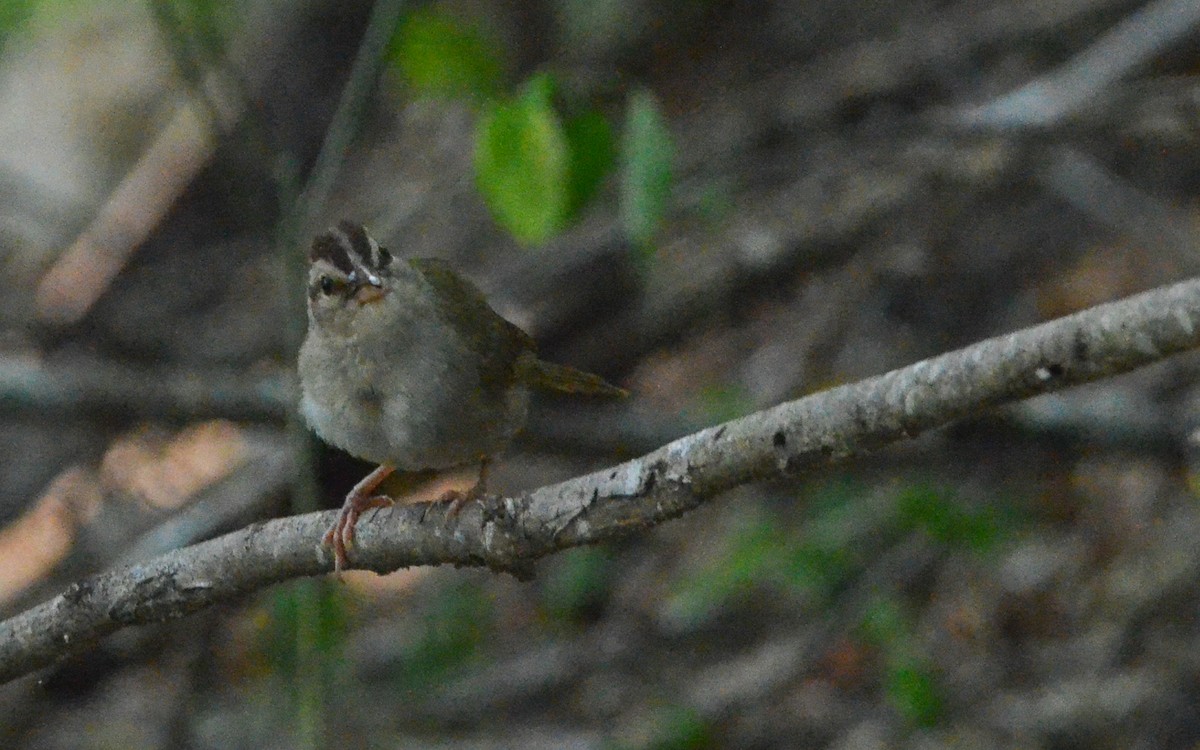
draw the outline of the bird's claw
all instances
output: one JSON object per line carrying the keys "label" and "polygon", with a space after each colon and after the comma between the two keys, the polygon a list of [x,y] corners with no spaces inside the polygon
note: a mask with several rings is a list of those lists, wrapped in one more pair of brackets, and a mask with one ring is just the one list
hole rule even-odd
{"label": "bird's claw", "polygon": [[322,545],[332,549],[334,556],[334,572],[339,573],[349,566],[348,550],[354,545],[356,523],[364,512],[371,509],[391,506],[395,503],[391,498],[383,495],[363,496],[352,493],[346,499],[336,521],[326,532],[322,538]]}
{"label": "bird's claw", "polygon": [[478,483],[464,492],[456,489],[447,490],[434,501],[438,505],[447,504],[446,519],[456,518],[468,503],[484,498],[485,490],[481,483]]}

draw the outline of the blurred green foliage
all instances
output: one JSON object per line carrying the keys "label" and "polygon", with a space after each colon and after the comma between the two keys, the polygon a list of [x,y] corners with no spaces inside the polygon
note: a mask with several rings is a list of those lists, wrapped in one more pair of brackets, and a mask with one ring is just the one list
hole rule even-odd
{"label": "blurred green foliage", "polygon": [[722,551],[700,568],[688,571],[676,584],[667,608],[672,615],[686,621],[705,619],[733,599],[765,590],[785,594],[803,596],[818,602],[828,600],[850,576],[860,570],[863,562],[852,543],[859,531],[875,526],[861,517],[864,506],[855,502],[862,491],[851,482],[831,482],[811,492],[808,508],[801,519],[788,522],[775,513],[764,513],[747,519],[731,530],[728,538],[719,542]]}
{"label": "blurred green foliage", "polygon": [[673,146],[667,125],[652,94],[640,89],[629,98],[619,156],[612,126],[599,110],[581,107],[565,113],[554,78],[547,72],[536,73],[511,94],[504,93],[504,51],[463,18],[428,7],[410,13],[398,29],[390,50],[390,61],[417,95],[466,98],[479,104],[474,163],[477,188],[497,223],[518,241],[529,246],[543,243],[568,227],[594,197],[620,156],[621,172],[619,204],[622,227],[639,248],[648,249],[666,209],[670,191]]}
{"label": "blurred green foliage", "polygon": [[914,485],[903,491],[898,498],[897,503],[904,530],[920,530],[939,542],[951,548],[959,548],[978,553],[984,553],[994,548],[1001,536],[1003,528],[995,505],[972,511],[955,500],[951,492],[924,485]]}
{"label": "blurred green foliage", "polygon": [[936,689],[931,667],[926,663],[919,661],[890,660],[886,667],[885,689],[892,704],[908,721],[919,726],[927,727],[937,725],[943,714],[943,704]]}
{"label": "blurred green foliage", "polygon": [[[317,680],[324,685],[335,685],[346,676],[338,673],[343,663],[341,655],[350,625],[349,612],[352,606],[346,587],[333,582],[304,580],[272,590],[267,601],[267,616],[260,634],[260,649],[270,676],[285,687],[290,705],[297,705],[300,692],[313,676],[303,670],[318,670]],[[484,585],[473,581],[460,581],[438,588],[428,601],[418,603],[414,612],[405,615],[419,620],[415,627],[398,629],[400,649],[395,676],[397,689],[422,690],[442,683],[448,675],[468,664],[478,655],[481,644],[493,626],[495,609]],[[302,643],[321,657],[315,660],[298,655],[297,643]],[[306,628],[305,638],[298,638],[300,628]]]}
{"label": "blurred green foliage", "polygon": [[736,208],[734,201],[732,185],[721,182],[716,182],[703,188],[699,194],[692,208],[701,219],[713,225],[719,225],[732,215]]}
{"label": "blurred green foliage", "polygon": [[585,619],[589,613],[602,604],[607,596],[614,572],[614,563],[611,553],[604,547],[587,547],[564,551],[557,557],[540,578],[539,592],[541,608],[552,623],[575,624]]}
{"label": "blurred green foliage", "polygon": [[706,385],[698,391],[698,420],[707,424],[729,421],[745,415],[755,410],[755,404],[749,391],[743,386],[737,384],[725,385]]}
{"label": "blurred green foliage", "polygon": [[674,147],[666,121],[653,94],[644,89],[638,89],[630,96],[627,107],[621,150],[619,211],[622,225],[628,237],[643,250],[649,249],[665,214],[671,187]]}
{"label": "blurred green foliage", "polygon": [[570,177],[568,201],[568,216],[572,219],[577,218],[586,204],[597,192],[604,178],[611,170],[615,160],[615,141],[611,126],[602,114],[595,110],[587,110],[567,120],[565,132],[570,152]]}
{"label": "blurred green foliage", "polygon": [[889,701],[908,721],[919,726],[931,726],[936,724],[943,714],[943,705],[937,689],[934,671],[928,660],[917,653],[917,640],[911,620],[897,601],[890,598],[880,598],[871,603],[866,610],[860,623],[859,630],[865,640],[880,650],[884,664],[884,688]]}
{"label": "blurred green foliage", "polygon": [[398,29],[391,46],[389,59],[417,94],[426,96],[467,97],[483,100],[500,94],[503,75],[503,54],[501,48],[474,26],[426,6],[407,15]]}
{"label": "blurred green foliage", "polygon": [[35,0],[5,0],[0,3],[0,46],[13,34],[20,31],[32,15],[39,3]]}
{"label": "blurred green foliage", "polygon": [[[919,483],[905,485],[890,498],[851,480],[834,480],[805,490],[805,509],[795,517],[785,517],[782,511],[745,512],[723,538],[710,543],[715,553],[701,565],[684,571],[675,583],[665,611],[686,624],[710,619],[724,608],[755,595],[758,601],[794,596],[812,608],[835,606],[831,601],[866,572],[868,563],[887,547],[914,533],[925,535],[943,552],[979,555],[994,550],[1008,531],[1005,503],[975,511],[955,500],[952,492]],[[924,727],[938,722],[943,711],[936,675],[897,593],[894,598],[882,595],[868,606],[857,628],[863,640],[878,649],[882,657],[884,688],[891,703],[910,722]]]}
{"label": "blurred green foliage", "polygon": [[[245,10],[245,0],[150,0],[150,10],[158,18],[170,18],[177,27],[176,31],[184,33],[206,44],[218,44],[229,30],[237,27],[237,20]],[[0,5],[0,45],[12,34],[23,32],[28,22],[36,16],[56,22],[65,20],[93,10],[100,10],[110,6],[78,0],[1,0]]]}
{"label": "blurred green foliage", "polygon": [[215,48],[222,47],[230,32],[238,28],[247,11],[248,3],[244,0],[155,0],[154,5],[171,8],[183,26],[193,34],[200,37],[203,42]]}
{"label": "blurred green foliage", "polygon": [[[619,142],[603,112],[587,106],[564,108],[556,95],[553,77],[547,72],[536,73],[511,94],[505,91],[506,50],[468,18],[431,4],[413,10],[398,24],[387,52],[387,60],[416,95],[468,99],[478,105],[474,163],[478,190],[498,224],[524,245],[542,244],[568,227],[597,195],[606,177],[620,161],[619,214],[627,235],[640,249],[649,250],[670,198],[673,145],[669,130],[654,95],[640,88],[627,99],[624,128]],[[224,66],[223,48],[229,34],[244,18],[245,3],[213,0],[151,0],[151,9],[184,75],[195,85],[209,69]],[[69,12],[83,5],[75,0],[8,0],[0,4],[0,44],[38,12]]]}
{"label": "blurred green foliage", "polygon": [[206,96],[203,82],[209,71],[226,66],[224,51],[231,30],[236,29],[244,9],[243,2],[216,2],[212,0],[151,0],[149,8],[170,51],[178,71],[193,89],[194,93],[202,97]]}
{"label": "blurred green foliage", "polygon": [[567,136],[553,104],[553,81],[545,74],[533,77],[516,98],[486,104],[477,126],[475,150],[476,183],[495,219],[521,243],[531,244],[544,242],[564,227],[569,213],[570,157]]}
{"label": "blurred green foliage", "polygon": [[483,585],[474,582],[462,581],[442,588],[424,618],[419,637],[404,644],[401,656],[402,671],[401,682],[406,689],[422,689],[439,683],[446,675],[467,663],[477,655],[480,645],[494,624],[494,607]]}
{"label": "blurred green foliage", "polygon": [[[261,634],[261,650],[271,673],[293,689],[300,684],[299,676],[300,670],[311,668],[312,662],[303,662],[297,653],[298,635],[301,628],[306,628],[306,646],[321,655],[320,665],[326,672],[320,678],[326,681],[335,677],[332,672],[345,639],[348,627],[347,609],[348,603],[343,592],[343,587],[327,585],[308,586],[309,581],[300,581],[293,585],[276,587],[268,592],[267,605],[268,620]],[[316,618],[310,622],[303,618]]]}
{"label": "blurred green foliage", "polygon": [[878,646],[902,642],[908,638],[911,628],[902,609],[897,602],[889,598],[876,598],[866,607],[859,624],[860,633],[867,642]]}
{"label": "blurred green foliage", "polygon": [[657,710],[652,718],[647,737],[643,741],[633,742],[614,742],[607,745],[610,750],[702,750],[716,746],[708,723],[694,710],[680,706],[669,706]]}

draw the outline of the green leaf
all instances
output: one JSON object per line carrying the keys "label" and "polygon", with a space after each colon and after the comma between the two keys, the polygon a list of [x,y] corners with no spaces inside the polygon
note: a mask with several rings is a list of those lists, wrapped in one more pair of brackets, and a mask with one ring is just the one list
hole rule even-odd
{"label": "green leaf", "polygon": [[430,611],[425,614],[423,631],[419,637],[405,644],[401,650],[401,660],[403,669],[402,682],[411,689],[423,689],[440,683],[447,674],[465,665],[477,656],[479,648],[492,628],[495,615],[492,603],[483,587],[472,582],[462,582],[441,592]]}
{"label": "green leaf", "polygon": [[701,387],[697,395],[697,408],[702,421],[716,423],[736,419],[754,410],[755,405],[751,394],[745,387],[738,384],[714,384]]}
{"label": "green leaf", "polygon": [[612,558],[606,549],[588,547],[566,552],[559,556],[557,562],[541,579],[541,605],[553,619],[564,622],[579,621],[589,609],[604,599],[610,586],[613,569]]}
{"label": "green leaf", "polygon": [[477,30],[457,19],[430,9],[421,9],[410,14],[401,25],[391,45],[390,58],[406,80],[418,93],[429,96],[476,96],[482,98],[494,96],[499,90],[502,77],[501,50]]}
{"label": "green leaf", "polygon": [[880,598],[869,603],[859,626],[859,634],[883,653],[885,661],[885,690],[889,700],[910,722],[922,726],[932,726],[940,720],[942,713],[942,704],[933,671],[927,660],[916,650],[920,647],[910,618],[896,599]]}
{"label": "green leaf", "polygon": [[1001,529],[993,509],[972,511],[955,502],[949,494],[932,487],[918,485],[907,489],[898,497],[898,506],[902,522],[910,528],[921,529],[935,540],[949,547],[969,549],[977,553],[983,553],[994,547],[1000,536]]}
{"label": "green leaf", "polygon": [[942,704],[930,668],[919,660],[901,658],[888,665],[886,681],[886,690],[891,703],[911,722],[919,726],[928,727],[937,724],[942,715]]}
{"label": "green leaf", "polygon": [[565,131],[570,153],[570,171],[568,215],[574,218],[592,197],[611,168],[615,159],[615,148],[612,130],[607,120],[598,111],[590,110],[567,121]]}
{"label": "green leaf", "polygon": [[859,628],[862,635],[867,641],[883,648],[889,648],[909,637],[910,627],[905,615],[898,604],[894,600],[886,598],[878,598],[869,603],[862,617]]}
{"label": "green leaf", "polygon": [[654,96],[649,91],[639,90],[631,96],[628,105],[622,144],[621,164],[620,215],[622,224],[629,238],[644,249],[650,245],[665,213],[671,186],[671,169],[674,149],[671,136]]}
{"label": "green leaf", "polygon": [[530,244],[543,243],[564,226],[568,217],[569,195],[569,150],[563,127],[552,102],[553,81],[547,76],[541,75],[531,79],[518,100],[494,102],[486,106],[477,126],[476,136],[475,167],[477,185],[494,218],[521,243]]}
{"label": "green leaf", "polygon": [[13,33],[23,28],[35,11],[35,0],[5,0],[0,6],[0,44],[4,41]]}
{"label": "green leaf", "polygon": [[852,575],[857,565],[848,548],[827,546],[815,541],[795,545],[782,560],[778,571],[783,582],[792,587],[827,597],[835,588]]}
{"label": "green leaf", "polygon": [[[322,585],[315,586],[307,585],[318,581],[307,581],[273,589],[266,601],[266,609],[263,613],[260,649],[267,665],[290,685],[294,684],[300,664],[296,649],[298,629],[306,626],[313,627],[313,646],[317,652],[327,657],[322,666],[327,669],[333,668],[337,661],[336,657],[344,644],[348,628],[347,603],[344,595],[337,587]],[[316,597],[315,612],[309,611],[304,597]],[[303,618],[314,616],[315,623],[304,623]]]}
{"label": "green leaf", "polygon": [[655,718],[655,726],[650,739],[644,746],[647,750],[699,750],[713,746],[712,732],[707,722],[694,710],[687,707],[678,706],[661,710]]}

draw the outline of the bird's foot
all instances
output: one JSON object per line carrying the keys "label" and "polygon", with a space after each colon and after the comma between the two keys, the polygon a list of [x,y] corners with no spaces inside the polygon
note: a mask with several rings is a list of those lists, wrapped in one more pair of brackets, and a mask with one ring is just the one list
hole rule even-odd
{"label": "bird's foot", "polygon": [[333,549],[334,556],[334,570],[336,574],[349,566],[348,550],[354,545],[356,523],[361,515],[368,510],[394,505],[394,501],[389,496],[373,494],[377,487],[394,470],[388,466],[380,466],[356,485],[348,494],[335,522],[322,537],[322,545]]}
{"label": "bird's foot", "polygon": [[446,491],[436,499],[435,503],[448,505],[446,513],[446,518],[454,518],[462,511],[465,506],[471,502],[479,500],[484,497],[486,490],[482,482],[478,482],[466,491],[452,489]]}
{"label": "bird's foot", "polygon": [[465,491],[454,489],[447,490],[426,507],[425,512],[421,513],[423,522],[430,505],[448,505],[445,518],[450,519],[455,518],[468,503],[482,499],[486,494],[486,487],[491,459],[487,457],[483,457],[480,462],[480,467],[478,479],[472,487]]}
{"label": "bird's foot", "polygon": [[346,500],[334,524],[327,531],[321,540],[324,546],[332,548],[334,555],[334,569],[337,573],[349,566],[348,550],[354,545],[355,535],[355,526],[361,514],[371,509],[391,506],[395,503],[390,497],[379,495],[366,497],[356,496],[352,493]]}

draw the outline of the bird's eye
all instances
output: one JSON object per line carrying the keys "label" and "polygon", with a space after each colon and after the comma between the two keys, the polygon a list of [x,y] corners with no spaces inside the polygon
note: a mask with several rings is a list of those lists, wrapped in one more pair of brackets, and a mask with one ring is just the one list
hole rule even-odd
{"label": "bird's eye", "polygon": [[386,268],[391,263],[392,257],[390,253],[387,249],[381,247],[379,251],[380,268]]}
{"label": "bird's eye", "polygon": [[334,280],[328,276],[321,276],[318,283],[323,294],[328,295],[333,293],[335,286]]}

